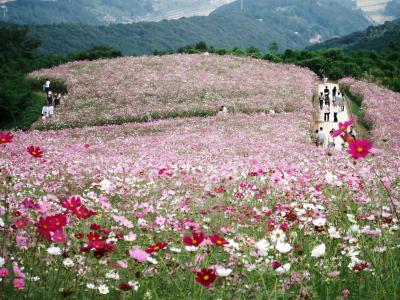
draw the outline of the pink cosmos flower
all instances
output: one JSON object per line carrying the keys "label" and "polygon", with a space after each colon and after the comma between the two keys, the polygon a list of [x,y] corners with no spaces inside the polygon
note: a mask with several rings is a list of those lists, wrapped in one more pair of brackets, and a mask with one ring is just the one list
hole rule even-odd
{"label": "pink cosmos flower", "polygon": [[66,241],[67,240],[66,236],[60,231],[55,232],[52,236],[52,240],[57,243],[62,243]]}
{"label": "pink cosmos flower", "polygon": [[354,159],[357,159],[365,157],[369,154],[372,147],[370,142],[368,140],[362,139],[359,139],[355,140],[349,144],[349,148],[348,153],[351,154]]}
{"label": "pink cosmos flower", "polygon": [[9,276],[9,271],[5,268],[1,268],[0,271],[0,278],[6,277]]}
{"label": "pink cosmos flower", "polygon": [[16,262],[14,262],[13,265],[13,271],[16,277],[23,278],[27,277],[26,276],[25,273],[21,272],[23,271],[21,270]]}
{"label": "pink cosmos flower", "polygon": [[129,249],[129,253],[130,257],[141,263],[145,262],[149,256],[149,254],[145,251],[137,247],[135,247],[130,250]]}
{"label": "pink cosmos flower", "polygon": [[19,278],[15,278],[17,279],[14,279],[13,284],[14,288],[19,289],[23,289],[25,287],[25,283],[23,279]]}

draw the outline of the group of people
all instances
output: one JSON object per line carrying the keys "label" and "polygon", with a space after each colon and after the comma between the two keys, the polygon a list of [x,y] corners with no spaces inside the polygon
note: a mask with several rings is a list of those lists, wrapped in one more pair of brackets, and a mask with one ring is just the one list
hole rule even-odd
{"label": "group of people", "polygon": [[[327,137],[323,130],[323,127],[320,127],[319,131],[317,128],[316,133],[316,146],[322,146],[322,147],[326,146],[329,148],[335,148],[335,140],[334,135],[335,129],[332,128]],[[356,137],[356,132],[352,125],[351,127],[350,125],[348,132],[347,133],[351,140],[355,140],[357,136]],[[341,142],[342,149],[346,150],[346,141]]]}
{"label": "group of people", "polygon": [[55,109],[56,107],[60,105],[61,99],[61,93],[59,92],[55,92],[54,95],[50,89],[50,86],[51,82],[47,79],[43,85],[43,90],[46,94],[47,98],[47,104],[43,106],[42,111],[42,120],[46,120],[54,115]]}
{"label": "group of people", "polygon": [[337,90],[336,86],[332,89],[332,93],[329,89],[327,85],[322,93],[320,93],[319,100],[320,109],[324,114],[324,122],[328,122],[330,121],[330,117],[331,111],[333,114],[333,122],[338,122],[338,113],[344,111],[344,104],[345,100],[343,95]]}
{"label": "group of people", "polygon": [[[331,91],[326,85],[324,91],[320,93],[319,98],[319,103],[320,109],[324,115],[324,122],[330,122],[330,114],[333,113],[333,122],[336,123],[338,122],[338,113],[345,111],[345,100],[344,96],[338,90],[335,85]],[[323,127],[320,127],[319,130],[317,128],[315,135],[316,146],[326,146],[329,148],[335,148],[335,140],[334,133],[336,129],[332,128],[327,136],[324,132]],[[354,128],[351,125],[347,133],[353,140],[356,139],[356,133]],[[344,150],[346,146],[346,140],[341,145]]]}

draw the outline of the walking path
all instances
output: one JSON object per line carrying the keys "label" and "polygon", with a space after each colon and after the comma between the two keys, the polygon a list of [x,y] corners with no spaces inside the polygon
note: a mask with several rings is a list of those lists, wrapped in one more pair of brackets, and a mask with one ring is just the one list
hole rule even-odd
{"label": "walking path", "polygon": [[[331,111],[330,115],[329,122],[324,122],[324,115],[322,111],[319,111],[319,116],[317,126],[318,124],[318,130],[321,126],[322,127],[326,137],[328,137],[329,133],[332,128],[336,130],[338,129],[338,124],[340,123],[334,123],[333,121],[332,104],[331,106]],[[328,86],[330,93],[331,105],[332,103],[332,89],[336,86],[338,92],[339,90],[339,85],[331,83],[327,83],[325,84],[320,84],[318,87],[318,94],[319,96],[321,92],[323,93],[326,86]],[[345,101],[344,111],[338,113],[338,122],[344,122],[350,120],[347,106]],[[341,137],[337,137],[334,139],[335,143],[335,148],[338,149],[342,149],[342,145],[343,141]],[[319,101],[318,103],[318,110],[319,108]]]}

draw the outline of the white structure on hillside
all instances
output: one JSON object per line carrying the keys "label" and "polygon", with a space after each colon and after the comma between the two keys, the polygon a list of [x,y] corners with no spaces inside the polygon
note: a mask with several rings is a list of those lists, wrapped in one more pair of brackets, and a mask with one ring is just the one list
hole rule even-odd
{"label": "white structure on hillside", "polygon": [[365,12],[372,20],[374,22],[379,24],[392,19],[390,16],[385,16],[384,13],[385,9],[387,5],[392,0],[356,0],[357,4],[357,6]]}

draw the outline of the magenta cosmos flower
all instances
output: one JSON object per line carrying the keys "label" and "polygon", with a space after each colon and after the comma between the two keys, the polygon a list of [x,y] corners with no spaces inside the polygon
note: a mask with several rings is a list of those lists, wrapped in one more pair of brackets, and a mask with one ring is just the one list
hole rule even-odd
{"label": "magenta cosmos flower", "polygon": [[365,157],[369,154],[372,147],[370,142],[368,140],[362,139],[352,141],[349,145],[349,148],[348,153],[351,154],[354,159],[357,159]]}
{"label": "magenta cosmos flower", "polygon": [[353,120],[350,120],[343,123],[339,121],[338,130],[334,131],[333,136],[334,137],[340,136],[342,133],[346,133],[349,126],[353,124]]}

